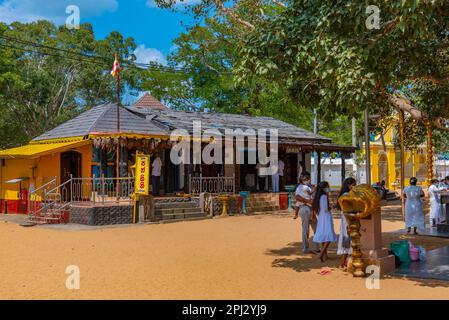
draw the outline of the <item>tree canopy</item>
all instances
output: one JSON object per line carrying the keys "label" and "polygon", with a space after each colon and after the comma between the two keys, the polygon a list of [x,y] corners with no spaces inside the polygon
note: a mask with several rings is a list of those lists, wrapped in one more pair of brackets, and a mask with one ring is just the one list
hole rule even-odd
{"label": "tree canopy", "polygon": [[[135,60],[133,53],[136,46],[132,38],[124,38],[119,32],[113,32],[103,40],[96,40],[90,24],[82,24],[78,30],[70,30],[64,27],[58,27],[46,20],[26,24],[15,22],[9,25],[0,24],[0,97],[1,101],[0,134],[0,147],[7,147],[23,143],[67,120],[92,106],[109,101],[114,101],[115,83],[108,71],[112,65],[115,51],[119,53],[123,60]],[[135,69],[130,68],[123,71],[122,76],[126,85],[135,87],[138,82]],[[94,57],[108,57],[100,59]]]}

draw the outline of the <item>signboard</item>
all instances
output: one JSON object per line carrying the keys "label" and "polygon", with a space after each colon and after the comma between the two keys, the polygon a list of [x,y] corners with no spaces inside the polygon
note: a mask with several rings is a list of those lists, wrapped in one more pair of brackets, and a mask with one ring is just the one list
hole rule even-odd
{"label": "signboard", "polygon": [[286,153],[300,153],[302,151],[301,147],[291,146],[287,146],[286,149]]}
{"label": "signboard", "polygon": [[149,191],[149,184],[150,162],[150,157],[151,156],[137,153],[136,155],[136,159],[135,192],[137,194],[141,194],[148,195]]}

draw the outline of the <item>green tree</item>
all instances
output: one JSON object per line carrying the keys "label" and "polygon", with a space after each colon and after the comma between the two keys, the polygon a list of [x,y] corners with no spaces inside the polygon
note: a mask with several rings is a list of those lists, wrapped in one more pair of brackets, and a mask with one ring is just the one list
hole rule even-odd
{"label": "green tree", "polygon": [[[118,52],[122,60],[135,60],[133,53],[136,46],[132,38],[125,39],[117,32],[113,32],[103,40],[96,40],[91,25],[85,23],[77,30],[69,30],[63,26],[58,27],[48,21],[39,21],[25,24],[17,22],[8,25],[0,24],[0,59],[4,60],[0,66],[1,105],[0,130],[2,136],[0,147],[7,147],[23,143],[67,120],[81,112],[95,105],[109,101],[115,101],[115,79],[110,76],[109,71],[113,63],[114,53]],[[125,85],[133,87],[138,85],[137,75],[132,67],[122,73]]]}
{"label": "green tree", "polygon": [[[193,26],[174,40],[176,48],[167,58],[168,66],[164,68],[154,63],[144,77],[142,87],[158,98],[163,100],[172,107],[177,109],[201,111],[206,110],[210,111],[247,114],[258,116],[271,116],[299,126],[309,130],[313,130],[313,112],[311,108],[305,108],[294,101],[284,87],[261,76],[254,77],[242,84],[236,84],[234,71],[236,63],[240,58],[238,48],[240,41],[235,29],[229,28],[227,24],[217,19],[206,18],[204,23]],[[320,122],[320,132],[334,139],[338,143],[351,143],[350,123],[349,119],[339,118],[334,121]],[[182,66],[181,72],[177,66]]]}

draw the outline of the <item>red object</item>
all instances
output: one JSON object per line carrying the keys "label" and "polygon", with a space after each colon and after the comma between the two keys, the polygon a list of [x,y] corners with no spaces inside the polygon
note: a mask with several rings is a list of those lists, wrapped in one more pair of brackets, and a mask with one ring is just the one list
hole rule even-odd
{"label": "red object", "polygon": [[243,200],[242,196],[238,196],[238,208],[239,212],[242,212],[242,206]]}
{"label": "red object", "polygon": [[279,193],[279,205],[281,210],[285,210],[288,209],[288,193]]}

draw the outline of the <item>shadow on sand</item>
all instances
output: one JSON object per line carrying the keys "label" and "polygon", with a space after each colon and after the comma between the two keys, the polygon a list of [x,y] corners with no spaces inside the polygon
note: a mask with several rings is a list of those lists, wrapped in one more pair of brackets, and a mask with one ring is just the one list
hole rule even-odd
{"label": "shadow on sand", "polygon": [[[293,242],[282,248],[276,249],[271,249],[267,250],[267,254],[277,257],[272,261],[272,267],[290,268],[297,272],[309,271],[319,269],[323,267],[338,268],[340,258],[336,255],[336,251],[332,244],[328,251],[329,259],[324,262],[319,261],[318,254],[303,254],[302,250],[303,242]],[[310,249],[315,249],[315,245],[311,243]]]}

